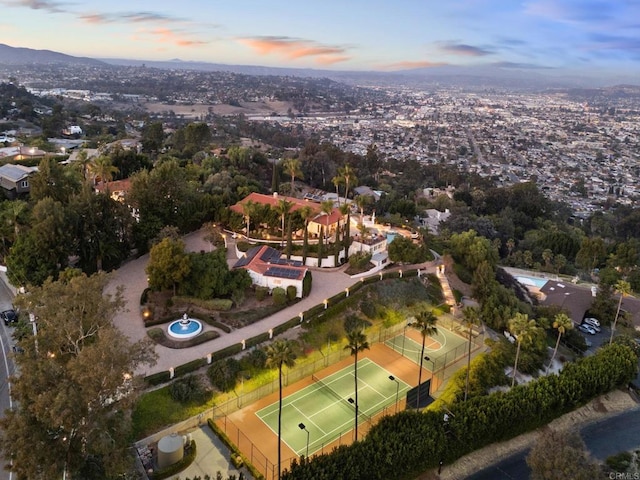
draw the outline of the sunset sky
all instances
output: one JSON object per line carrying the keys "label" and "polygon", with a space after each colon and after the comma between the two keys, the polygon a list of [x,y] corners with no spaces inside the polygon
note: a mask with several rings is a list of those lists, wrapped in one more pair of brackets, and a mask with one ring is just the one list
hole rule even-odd
{"label": "sunset sky", "polygon": [[640,74],[640,0],[451,0],[447,2],[439,0],[187,0],[176,1],[14,0],[0,0],[0,42],[16,47],[47,49],[78,56],[156,60],[176,59],[232,64],[300,67],[341,70],[395,70],[445,65],[483,65],[535,70],[550,73]]}

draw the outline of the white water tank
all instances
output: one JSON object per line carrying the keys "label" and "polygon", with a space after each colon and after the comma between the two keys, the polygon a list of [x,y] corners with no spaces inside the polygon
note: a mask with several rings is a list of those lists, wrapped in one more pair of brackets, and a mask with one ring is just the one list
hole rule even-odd
{"label": "white water tank", "polygon": [[158,462],[158,468],[162,469],[176,463],[182,459],[184,455],[183,437],[174,433],[161,438],[158,444],[157,458]]}

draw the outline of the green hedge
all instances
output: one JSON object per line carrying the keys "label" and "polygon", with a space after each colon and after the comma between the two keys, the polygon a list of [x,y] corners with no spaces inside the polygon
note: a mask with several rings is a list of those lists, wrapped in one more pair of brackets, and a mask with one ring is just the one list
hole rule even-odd
{"label": "green hedge", "polygon": [[226,333],[230,333],[233,329],[229,326],[212,318],[211,318],[206,322],[210,325],[220,329]]}
{"label": "green hedge", "polygon": [[443,423],[443,411],[429,410],[423,413],[408,411],[385,417],[371,430],[365,439],[350,446],[341,446],[333,450],[331,454],[317,456],[302,464],[292,461],[291,470],[282,474],[282,480],[291,480],[315,478],[348,478],[352,480],[402,480],[414,478],[428,469],[436,468],[441,460],[447,464],[470,452],[496,442],[508,440],[516,436],[543,426],[554,419],[617,387],[626,386],[636,373],[638,358],[629,347],[614,344],[600,349],[596,354],[568,365],[557,375],[552,374],[504,392],[477,397],[449,406],[452,415],[447,423]]}
{"label": "green hedge", "polygon": [[211,355],[212,363],[219,360],[235,355],[242,351],[242,345],[239,343],[235,343],[237,344],[230,345],[224,348],[214,352],[213,351]]}
{"label": "green hedge", "polygon": [[176,378],[177,377],[191,373],[205,366],[206,364],[206,358],[198,358],[187,363],[174,368],[174,373]]}
{"label": "green hedge", "polygon": [[192,439],[187,453],[180,461],[165,468],[154,471],[150,476],[150,480],[162,480],[173,476],[184,470],[192,464],[196,457],[197,453],[196,443]]}
{"label": "green hedge", "polygon": [[160,384],[168,382],[171,380],[169,371],[162,371],[146,376],[144,380],[146,383],[152,386],[160,385]]}
{"label": "green hedge", "polygon": [[265,477],[256,469],[240,451],[236,445],[234,445],[224,431],[219,428],[212,419],[208,419],[207,422],[208,426],[212,429],[213,433],[227,446],[232,453],[232,455],[239,456],[243,461],[253,478],[257,480],[264,480]]}

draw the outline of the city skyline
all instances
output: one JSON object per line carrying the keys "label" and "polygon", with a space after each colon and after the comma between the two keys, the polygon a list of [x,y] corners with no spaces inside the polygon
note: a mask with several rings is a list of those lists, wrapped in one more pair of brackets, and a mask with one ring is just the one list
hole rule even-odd
{"label": "city skyline", "polygon": [[379,0],[339,2],[327,0],[322,3],[242,0],[224,6],[196,0],[172,3],[139,1],[132,5],[123,1],[70,3],[51,0],[1,0],[0,42],[16,47],[53,50],[72,55],[100,58],[201,61],[226,64],[340,70],[391,71],[451,66],[476,67],[480,66],[543,73],[547,75],[587,75],[602,78],[632,77],[640,74],[640,37],[636,20],[640,15],[640,2],[633,0],[612,2],[567,0],[536,0],[521,2],[486,0],[465,0],[446,4],[416,0],[383,1]]}

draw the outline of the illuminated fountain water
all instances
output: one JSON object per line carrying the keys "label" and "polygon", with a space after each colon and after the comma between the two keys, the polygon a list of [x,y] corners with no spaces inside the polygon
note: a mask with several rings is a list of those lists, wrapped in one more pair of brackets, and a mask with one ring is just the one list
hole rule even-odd
{"label": "illuminated fountain water", "polygon": [[202,323],[198,320],[191,318],[185,313],[182,319],[174,321],[168,326],[168,335],[174,338],[183,340],[193,338],[202,332]]}

